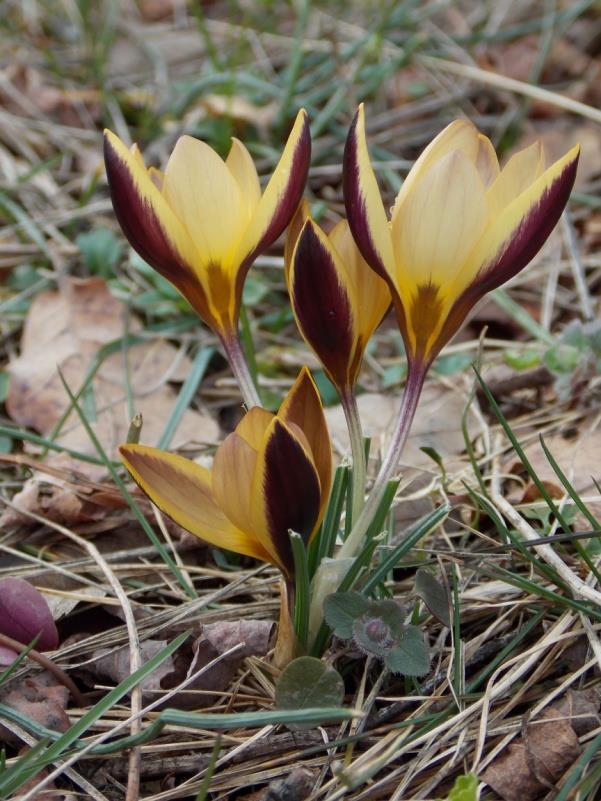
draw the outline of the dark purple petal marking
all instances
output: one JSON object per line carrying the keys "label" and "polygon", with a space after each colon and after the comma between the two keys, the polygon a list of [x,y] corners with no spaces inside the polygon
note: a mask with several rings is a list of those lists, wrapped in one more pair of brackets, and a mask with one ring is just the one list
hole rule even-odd
{"label": "dark purple petal marking", "polygon": [[140,197],[131,173],[124,162],[111,146],[109,139],[104,137],[104,155],[107,175],[111,198],[115,214],[127,239],[141,257],[168,279],[173,281],[182,270],[187,270],[179,255],[170,242],[150,204]]}
{"label": "dark purple petal marking", "polygon": [[349,297],[341,282],[332,255],[320,239],[312,224],[308,221],[300,234],[295,251],[291,285],[291,299],[304,337],[315,351],[335,384],[340,387],[347,384],[354,339],[352,313]]}
{"label": "dark purple petal marking", "polygon": [[174,285],[193,306],[205,322],[214,328],[217,323],[210,312],[206,296],[199,281],[171,243],[150,203],[142,198],[137,190],[132,174],[111,145],[106,135],[104,141],[104,156],[113,209],[124,234],[136,252],[149,264]]}
{"label": "dark purple petal marking", "polygon": [[505,283],[526,267],[542,247],[557,223],[569,199],[576,176],[578,161],[578,155],[557,177],[525,217],[515,233],[510,239],[505,248],[497,257],[495,261],[482,270],[475,282],[481,296]]}
{"label": "dark purple petal marking", "polygon": [[357,111],[351,124],[345,146],[343,160],[343,189],[346,211],[349,224],[354,239],[365,260],[374,271],[390,284],[390,279],[378,253],[377,247],[373,241],[368,221],[364,196],[361,190],[359,161],[358,154],[357,128],[359,117],[359,111]]}
{"label": "dark purple petal marking", "polygon": [[306,544],[318,518],[320,507],[320,491],[319,480],[314,466],[301,445],[283,423],[276,419],[272,433],[266,446],[264,481],[263,489],[270,536],[288,576],[294,574],[293,558],[289,537],[289,529],[298,532]]}
{"label": "dark purple petal marking", "polygon": [[311,157],[311,139],[308,119],[306,114],[303,119],[302,129],[293,154],[288,182],[279,199],[278,204],[270,222],[256,246],[245,258],[236,276],[236,298],[238,307],[242,294],[242,287],[248,271],[257,256],[277,240],[291,220],[297,209],[302,198],[308,176]]}

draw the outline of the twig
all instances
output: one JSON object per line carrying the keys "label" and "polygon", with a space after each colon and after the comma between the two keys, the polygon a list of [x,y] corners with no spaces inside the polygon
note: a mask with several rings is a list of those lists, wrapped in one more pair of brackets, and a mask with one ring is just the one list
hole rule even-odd
{"label": "twig", "polygon": [[[87,704],[85,698],[74,683],[72,679],[48,657],[34,649],[29,649],[27,656],[50,672],[59,682],[69,690],[79,708],[85,708]],[[27,646],[13,639],[0,632],[0,643],[19,653],[27,650]]]}

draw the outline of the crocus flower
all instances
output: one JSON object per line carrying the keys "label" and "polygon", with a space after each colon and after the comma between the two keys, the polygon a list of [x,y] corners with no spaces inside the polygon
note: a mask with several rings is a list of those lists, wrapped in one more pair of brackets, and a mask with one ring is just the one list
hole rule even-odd
{"label": "crocus flower", "polygon": [[263,192],[252,158],[242,143],[235,138],[225,162],[206,143],[188,136],[179,138],[163,173],[153,168],[147,169],[136,145],[130,149],[113,133],[105,131],[105,161],[112,202],[118,221],[133,248],[180,291],[204,320],[224,342],[236,337],[243,284],[248,270],[255,258],[279,237],[297,208],[306,182],[310,158],[310,137],[306,113],[300,110],[280,160]]}
{"label": "crocus flower", "polygon": [[186,530],[213,545],[268,562],[278,567],[288,582],[293,577],[294,567],[289,535],[290,530],[300,533],[306,544],[316,531],[323,515],[331,484],[331,445],[319,394],[308,370],[304,367],[275,415],[259,407],[253,407],[217,449],[211,471],[181,456],[143,445],[123,445],[120,450],[125,465],[134,479],[155,505]]}
{"label": "crocus flower", "polygon": [[352,391],[356,383],[366,346],[371,336],[380,323],[391,302],[390,292],[385,282],[369,268],[355,244],[346,220],[340,220],[327,235],[311,218],[307,203],[303,200],[289,227],[285,254],[286,276],[293,310],[301,334],[320,359],[328,376],[342,396]]}
{"label": "crocus flower", "polygon": [[402,185],[388,220],[369,158],[365,136],[364,109],[360,107],[351,126],[344,155],[344,190],[348,221],[358,246],[367,262],[389,285],[406,348],[410,371],[425,372],[443,346],[452,338],[478,299],[519,273],[537,253],[556,224],[566,204],[575,178],[579,149],[575,147],[545,170],[541,144],[537,143],[515,154],[501,171],[492,143],[469,121],[457,120],[445,128],[421,154]]}

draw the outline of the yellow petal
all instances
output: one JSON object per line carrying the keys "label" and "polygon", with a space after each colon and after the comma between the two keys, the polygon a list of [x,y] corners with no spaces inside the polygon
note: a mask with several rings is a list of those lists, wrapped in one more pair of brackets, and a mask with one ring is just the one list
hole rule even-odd
{"label": "yellow petal", "polygon": [[235,432],[227,436],[216,452],[212,472],[212,489],[216,502],[229,521],[262,549],[263,559],[279,566],[279,557],[269,538],[255,535],[252,505],[256,502],[252,495],[254,478],[259,453]]}
{"label": "yellow petal", "polygon": [[166,167],[163,185],[163,194],[172,210],[181,221],[195,242],[203,264],[218,265],[224,269],[229,268],[232,254],[245,226],[245,211],[240,189],[230,170],[214,150],[205,143],[189,136],[183,136],[178,140]]}
{"label": "yellow petal", "polygon": [[497,178],[489,187],[487,193],[487,199],[491,216],[495,217],[525,190],[542,174],[544,167],[544,159],[542,145],[537,141],[530,146],[520,151],[511,157]]}
{"label": "yellow petal", "polygon": [[423,177],[428,170],[438,161],[451,152],[458,150],[464,153],[470,161],[476,162],[480,147],[477,128],[469,120],[455,120],[445,127],[424,150],[416,161],[406,178],[396,198],[392,213],[392,221],[394,227],[395,218],[399,215],[401,207],[412,190]]}
{"label": "yellow petal", "polygon": [[164,452],[158,449],[140,445],[124,445],[120,449],[123,462],[134,479],[157,507],[185,529],[211,544],[269,562],[268,554],[259,542],[234,526],[226,517],[217,505],[212,491],[210,471],[181,456]]}
{"label": "yellow petal", "polygon": [[235,432],[255,450],[259,450],[265,431],[273,418],[274,414],[260,407],[255,406],[246,413],[236,427]]}
{"label": "yellow petal", "polygon": [[524,191],[501,211],[487,228],[470,255],[463,271],[469,283],[476,280],[485,284],[486,291],[507,281],[528,263],[538,251],[556,224],[567,201],[575,176],[579,150],[578,145],[552,165]]}
{"label": "yellow petal", "polygon": [[318,389],[307,367],[303,367],[294,383],[284,399],[277,416],[286,423],[297,425],[304,433],[309,443],[316,468],[319,476],[322,494],[321,514],[323,513],[330,489],[332,476],[332,460],[331,441]]}
{"label": "yellow petal", "polygon": [[261,189],[259,179],[255,165],[246,147],[237,139],[233,137],[231,148],[226,160],[226,164],[238,185],[243,203],[246,210],[245,226],[248,224],[261,198]]}
{"label": "yellow petal", "polygon": [[310,158],[310,137],[306,111],[300,110],[281,157],[269,181],[246,229],[237,247],[234,261],[237,265],[249,261],[278,238],[292,217],[300,202],[307,178]]}
{"label": "yellow petal", "polygon": [[485,186],[488,187],[498,176],[500,172],[499,164],[495,149],[490,140],[482,134],[478,134],[478,149],[475,163],[480,176]]}
{"label": "yellow petal", "polygon": [[416,183],[403,205],[403,212],[393,220],[393,237],[397,266],[397,281],[407,310],[420,287],[432,286],[439,289],[439,296],[445,296],[455,292],[455,279],[471,249],[483,232],[487,219],[484,187],[473,162],[461,150],[454,150],[441,159]]}
{"label": "yellow petal", "polygon": [[345,147],[343,173],[345,203],[349,224],[356,242],[363,255],[373,269],[377,271],[383,278],[394,276],[394,258],[389,225],[377,182],[369,157],[365,132],[364,106],[361,104],[350,128]]}
{"label": "yellow petal", "polygon": [[329,235],[329,239],[338,255],[340,263],[344,266],[346,280],[352,287],[352,295],[355,299],[354,317],[363,350],[373,333],[380,323],[391,303],[390,291],[386,283],[369,266],[361,254],[353,238],[347,220],[341,220],[332,230]]}

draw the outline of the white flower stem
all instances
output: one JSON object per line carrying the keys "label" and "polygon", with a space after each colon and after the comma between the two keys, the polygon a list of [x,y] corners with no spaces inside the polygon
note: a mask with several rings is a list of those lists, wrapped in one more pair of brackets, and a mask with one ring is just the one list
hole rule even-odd
{"label": "white flower stem", "polygon": [[226,336],[222,336],[221,341],[225,351],[226,357],[236,380],[242,395],[245,404],[248,410],[255,406],[261,406],[261,400],[257,388],[250,372],[246,358],[244,354],[239,335],[237,332]]}
{"label": "white flower stem", "polygon": [[352,520],[357,521],[364,505],[365,499],[366,465],[364,439],[355,395],[350,388],[346,388],[340,395],[342,406],[345,416],[349,433],[352,457]]}
{"label": "white flower stem", "polygon": [[393,436],[378,474],[360,515],[354,522],[353,528],[338,554],[338,558],[353,557],[360,549],[365,535],[383,498],[389,481],[394,477],[402,451],[406,442],[418,403],[427,370],[420,366],[419,368],[410,368],[401,403],[395,425]]}

